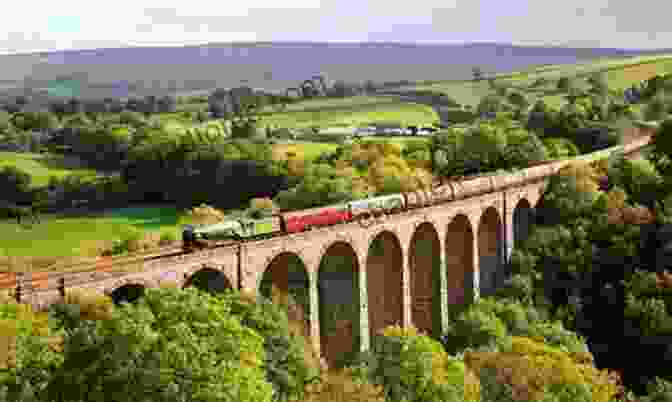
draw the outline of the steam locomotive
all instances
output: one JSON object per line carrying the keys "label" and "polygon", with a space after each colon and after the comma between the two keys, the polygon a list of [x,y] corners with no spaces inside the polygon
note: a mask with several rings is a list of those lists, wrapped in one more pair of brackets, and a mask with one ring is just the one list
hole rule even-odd
{"label": "steam locomotive", "polygon": [[475,196],[507,187],[511,184],[538,180],[558,170],[560,162],[549,162],[525,169],[513,174],[504,175],[486,174],[464,180],[444,183],[434,183],[431,189],[369,198],[321,207],[281,213],[273,216],[257,219],[230,219],[215,224],[196,227],[191,225],[185,226],[182,234],[184,251],[213,247],[224,242],[240,242],[302,232],[316,228],[366,219],[383,214],[391,214]]}

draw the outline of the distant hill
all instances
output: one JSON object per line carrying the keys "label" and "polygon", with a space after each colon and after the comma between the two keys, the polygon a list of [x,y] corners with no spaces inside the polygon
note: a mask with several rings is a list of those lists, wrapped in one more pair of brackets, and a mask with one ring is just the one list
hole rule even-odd
{"label": "distant hill", "polygon": [[[128,95],[159,95],[179,93],[195,93],[217,87],[234,87],[246,79],[249,86],[275,91],[294,86],[318,73],[324,74],[328,80],[364,81],[370,79],[376,81],[460,80],[470,78],[472,66],[479,66],[487,73],[502,73],[544,64],[571,64],[595,58],[636,56],[672,52],[668,50],[597,49],[530,46],[489,43],[453,44],[365,43],[325,43],[295,42],[289,43],[249,42],[226,44],[213,43],[197,46],[171,47],[137,47],[49,52],[0,56],[0,64],[3,68],[0,78],[0,94],[22,93],[25,88],[46,89],[48,93],[66,96],[74,92],[86,97],[124,97]],[[63,77],[78,77],[70,81],[63,81]]]}

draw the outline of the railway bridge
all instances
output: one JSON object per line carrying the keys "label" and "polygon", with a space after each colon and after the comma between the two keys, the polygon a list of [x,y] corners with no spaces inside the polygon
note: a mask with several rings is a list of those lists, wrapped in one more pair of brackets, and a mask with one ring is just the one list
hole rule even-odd
{"label": "railway bridge", "polygon": [[[133,263],[141,265],[135,272],[119,271],[116,263],[100,266],[81,272],[51,273],[0,274],[0,287],[21,287],[21,301],[42,308],[61,300],[64,288],[85,288],[94,289],[117,298],[130,291],[157,286],[163,282],[172,282],[182,287],[198,283],[211,287],[244,289],[258,291],[269,283],[303,297],[303,310],[299,315],[304,321],[304,329],[315,348],[329,363],[335,363],[340,355],[368,349],[373,335],[388,325],[414,326],[427,333],[439,333],[446,328],[449,308],[492,293],[506,278],[503,269],[514,245],[526,238],[532,211],[540,199],[549,176],[569,162],[559,161],[544,166],[544,175],[529,175],[533,168],[516,173],[492,176],[498,188],[493,191],[446,203],[355,222],[314,229],[306,232],[229,245],[191,253],[174,252],[170,254],[144,257]],[[625,155],[634,155],[649,142],[650,136],[645,136],[622,147]],[[349,309],[350,313],[338,318],[336,311]]]}

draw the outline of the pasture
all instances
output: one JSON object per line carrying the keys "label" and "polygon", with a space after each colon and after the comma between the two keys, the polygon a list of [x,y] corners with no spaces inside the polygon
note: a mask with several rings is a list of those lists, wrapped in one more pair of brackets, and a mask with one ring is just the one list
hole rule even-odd
{"label": "pasture", "polygon": [[[399,103],[396,99],[384,97],[368,96],[362,95],[342,98],[327,98],[329,99],[319,98],[309,99],[297,101],[296,103],[289,104],[281,111],[288,112],[339,109],[350,109],[355,107],[382,104]],[[278,105],[273,106],[267,106],[261,109],[262,113],[278,113]]]}
{"label": "pasture", "polygon": [[123,208],[86,216],[43,215],[40,223],[19,225],[13,220],[6,220],[0,221],[0,257],[47,257],[62,258],[86,256],[92,256],[97,248],[121,236],[126,232],[133,229],[156,232],[173,231],[179,239],[179,211],[173,207],[141,207]]}
{"label": "pasture", "polygon": [[269,125],[276,128],[345,127],[359,126],[382,122],[395,122],[402,126],[415,125],[429,125],[439,121],[437,113],[429,106],[395,101],[375,103],[310,110],[299,110],[287,112],[280,112],[264,114],[259,117],[259,126]]}
{"label": "pasture", "polygon": [[48,184],[50,176],[54,176],[60,178],[73,174],[80,174],[88,178],[95,178],[98,174],[96,171],[82,167],[77,159],[55,154],[23,153],[14,152],[0,152],[0,168],[7,166],[13,166],[25,171],[31,175],[33,186],[43,186]]}

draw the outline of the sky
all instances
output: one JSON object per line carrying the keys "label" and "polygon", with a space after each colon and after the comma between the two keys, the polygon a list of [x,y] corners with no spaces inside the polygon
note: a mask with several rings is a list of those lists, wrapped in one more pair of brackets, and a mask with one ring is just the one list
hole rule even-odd
{"label": "sky", "polygon": [[672,2],[660,0],[562,0],[415,0],[411,1],[377,0],[246,0],[241,2],[214,0],[119,0],[108,2],[70,0],[65,2],[45,2],[17,1],[3,11],[0,26],[0,54],[8,54],[73,49],[136,46],[174,46],[218,42],[249,41],[301,41],[360,42],[369,41],[461,43],[468,42],[494,42],[530,45],[560,45],[577,47],[653,48],[672,48],[672,27],[669,23],[672,7]]}

